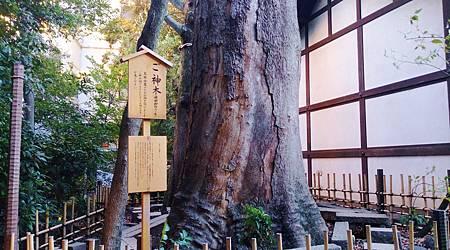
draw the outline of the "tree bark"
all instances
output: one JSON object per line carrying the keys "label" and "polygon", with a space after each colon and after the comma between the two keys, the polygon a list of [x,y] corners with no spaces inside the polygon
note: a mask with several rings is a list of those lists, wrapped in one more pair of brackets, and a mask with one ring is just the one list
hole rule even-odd
{"label": "tree bark", "polygon": [[[128,104],[124,111],[121,122],[119,138],[118,154],[115,166],[112,184],[107,207],[105,213],[105,221],[102,234],[102,240],[107,250],[116,250],[120,249],[121,239],[126,207],[128,199],[127,180],[128,156],[128,136],[134,136],[139,134],[142,121],[141,119],[128,119]],[[140,37],[137,43],[137,51],[142,44],[151,49],[156,47],[160,29],[166,15],[168,0],[152,0],[148,13],[147,19]]]}
{"label": "tree bark", "polygon": [[322,242],[322,233],[326,227],[318,209],[308,190],[301,153],[298,114],[298,90],[300,66],[300,35],[297,19],[297,6],[294,0],[259,0],[213,1],[196,1],[192,8],[192,47],[187,56],[192,56],[192,65],[183,68],[183,76],[190,77],[181,88],[181,96],[177,108],[176,141],[174,148],[172,183],[173,196],[169,222],[175,230],[172,234],[184,228],[193,238],[193,248],[200,248],[201,243],[208,242],[211,249],[223,249],[226,236],[239,234],[243,219],[239,212],[242,205],[256,202],[263,205],[273,219],[275,232],[283,232],[286,247],[304,246],[304,235],[311,232],[314,244]]}
{"label": "tree bark", "polygon": [[24,115],[24,119],[29,126],[29,127],[33,134],[35,131],[35,95],[33,90],[31,84],[28,84],[28,86],[25,86],[25,94],[24,98],[25,104]]}

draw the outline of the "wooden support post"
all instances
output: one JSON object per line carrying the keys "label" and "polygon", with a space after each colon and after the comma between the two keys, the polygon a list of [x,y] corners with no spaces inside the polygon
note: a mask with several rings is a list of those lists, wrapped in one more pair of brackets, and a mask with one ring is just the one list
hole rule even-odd
{"label": "wooden support post", "polygon": [[[71,220],[73,221],[75,217],[75,199],[76,198],[72,197],[71,208]],[[74,231],[74,223],[72,222],[70,226],[71,229],[70,230],[71,233],[75,232]]]}
{"label": "wooden support post", "polygon": [[174,250],[179,250],[179,245],[176,243],[174,243]]}
{"label": "wooden support post", "polygon": [[48,236],[49,222],[49,212],[47,208],[45,215],[45,226],[46,232],[44,236],[44,240],[47,245],[48,242],[48,238],[49,234]]}
{"label": "wooden support post", "polygon": [[353,239],[352,230],[347,230],[347,249],[349,250],[353,250]]}
{"label": "wooden support post", "polygon": [[433,228],[434,244],[434,249],[438,250],[439,248],[439,240],[438,225],[437,221],[433,221]]}
{"label": "wooden support post", "polygon": [[253,250],[257,250],[257,239],[255,238],[251,238],[251,249]]}
{"label": "wooden support post", "polygon": [[10,236],[9,244],[9,248],[7,249],[12,250],[16,249],[15,248],[15,244],[16,246],[15,241],[16,243],[15,235],[13,232]]}
{"label": "wooden support post", "polygon": [[376,187],[377,195],[377,208],[378,212],[384,212],[385,197],[384,194],[384,178],[383,169],[377,169]]}
{"label": "wooden support post", "polygon": [[226,237],[226,250],[231,250],[232,248],[232,242],[231,237]]}
{"label": "wooden support post", "polygon": [[209,250],[209,248],[208,243],[203,243],[202,246],[202,250]]}
{"label": "wooden support post", "polygon": [[367,250],[372,250],[372,242],[371,227],[370,225],[366,225],[366,232],[367,246]]}
{"label": "wooden support post", "polygon": [[104,245],[99,245],[99,250],[104,250],[104,248],[105,250]]}
{"label": "wooden support post", "polygon": [[414,221],[410,221],[409,224],[409,250],[413,250],[414,248]]}
{"label": "wooden support post", "polygon": [[324,244],[324,250],[328,250],[329,246],[329,238],[328,234],[329,234],[328,230],[326,230],[323,232]]}
{"label": "wooden support post", "polygon": [[306,250],[311,250],[311,236],[310,234],[306,234],[305,237]]}
{"label": "wooden support post", "polygon": [[63,216],[62,221],[63,219],[62,224],[62,238],[65,239],[67,233],[66,229],[67,215],[67,202],[64,202],[63,205]]}
{"label": "wooden support post", "polygon": [[[277,249],[279,250],[283,250],[282,234],[281,233],[277,233]],[[231,248],[229,249],[231,250]]]}
{"label": "wooden support post", "polygon": [[399,240],[398,235],[398,230],[396,225],[393,225],[392,228],[393,236],[393,240],[394,250],[400,250]]}
{"label": "wooden support post", "polygon": [[95,250],[95,243],[94,239],[90,239],[86,240],[88,241],[88,250]]}
{"label": "wooden support post", "polygon": [[67,239],[63,239],[62,242],[62,250],[68,250],[68,240]]}
{"label": "wooden support post", "polygon": [[[151,241],[150,222],[150,202],[151,200],[150,193],[141,193],[141,197],[142,219],[142,233],[141,242],[142,250],[150,250],[151,248],[151,244],[150,239]],[[143,120],[143,135],[146,136],[150,136],[151,134],[151,124],[150,120]]]}
{"label": "wooden support post", "polygon": [[36,208],[35,215],[35,236],[36,234],[35,241],[35,248],[38,250],[39,248],[39,212]]}
{"label": "wooden support post", "polygon": [[54,250],[54,240],[53,236],[49,236],[48,239],[48,249],[50,250]]}

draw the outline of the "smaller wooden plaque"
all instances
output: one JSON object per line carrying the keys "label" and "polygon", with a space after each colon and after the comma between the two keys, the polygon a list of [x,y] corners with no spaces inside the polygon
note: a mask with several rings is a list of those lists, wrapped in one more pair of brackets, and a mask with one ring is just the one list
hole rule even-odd
{"label": "smaller wooden plaque", "polygon": [[152,192],[163,191],[167,191],[167,138],[164,136],[129,136],[128,159],[128,193]]}

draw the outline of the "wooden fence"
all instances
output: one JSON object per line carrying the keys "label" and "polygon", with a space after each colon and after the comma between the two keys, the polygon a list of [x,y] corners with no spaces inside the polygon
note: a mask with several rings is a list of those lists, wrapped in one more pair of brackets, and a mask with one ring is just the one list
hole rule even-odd
{"label": "wooden fence", "polygon": [[74,199],[68,202],[64,202],[62,211],[60,215],[55,216],[60,223],[50,226],[50,216],[48,212],[42,213],[36,210],[35,217],[35,226],[33,234],[29,232],[24,236],[19,238],[18,241],[19,246],[25,242],[28,250],[31,239],[33,248],[34,249],[50,249],[50,237],[54,244],[60,242],[61,246],[65,240],[67,244],[79,240],[102,230],[103,222],[103,213],[108,200],[110,189],[109,187],[97,186],[94,192],[89,195],[86,200],[86,212],[80,212],[76,211],[76,203]]}
{"label": "wooden fence", "polygon": [[[445,209],[449,203],[446,197],[449,186],[448,176],[414,176],[401,174],[397,176],[383,174],[383,170],[378,170],[376,175],[372,176],[373,180],[370,190],[367,188],[368,176],[359,174],[345,173],[338,176],[336,173],[313,173],[313,181],[310,190],[313,196],[316,201],[327,201],[342,206],[352,208],[364,208],[373,209],[393,215],[398,214],[402,215],[411,214],[412,210],[419,212],[429,217],[431,209]],[[394,179],[400,182],[395,183]]]}
{"label": "wooden fence", "polygon": [[[395,224],[392,228],[392,244],[394,249],[397,250],[401,249],[397,226]],[[366,248],[364,249],[372,250],[373,246],[372,239],[371,225],[367,225],[365,228],[366,238]],[[414,250],[414,222],[411,221],[408,228],[409,232],[408,247],[410,250]],[[439,235],[437,222],[433,222],[433,229],[432,233],[434,238],[434,249],[439,249]],[[34,236],[35,235],[28,233],[26,239],[26,250],[38,250],[34,246]],[[353,250],[355,246],[353,239],[354,238],[352,230],[347,230],[347,249]],[[284,250],[282,235],[281,233],[277,233],[276,238],[276,249],[280,250]],[[324,241],[323,244],[323,249],[329,249],[329,233],[327,229],[323,234]],[[53,250],[55,247],[55,240],[53,236],[47,236],[47,245],[49,250]],[[311,235],[307,234],[305,237],[306,250],[312,250],[311,239]],[[95,240],[89,238],[87,241],[88,250],[93,250],[97,249],[95,245]],[[232,237],[226,237],[226,250],[232,250]],[[258,248],[257,238],[252,238],[250,244],[252,250],[257,250]],[[62,239],[61,246],[62,250],[68,250],[68,245],[69,241],[66,239]],[[208,250],[209,248],[208,243],[202,243],[202,250]],[[179,250],[180,246],[176,243],[172,246],[174,250]],[[9,250],[14,250],[14,241],[11,240],[12,244],[10,246]],[[104,245],[99,245],[98,249],[104,250]],[[13,234],[12,238],[14,238]]]}

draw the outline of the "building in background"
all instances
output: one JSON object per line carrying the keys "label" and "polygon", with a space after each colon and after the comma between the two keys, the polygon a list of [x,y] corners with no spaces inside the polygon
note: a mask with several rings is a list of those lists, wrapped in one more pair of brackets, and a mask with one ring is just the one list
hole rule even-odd
{"label": "building in background", "polygon": [[[448,55],[429,39],[424,42],[426,49],[416,48],[421,42],[411,38],[419,36],[422,31],[442,37],[448,33],[448,22],[450,11],[450,0],[320,0],[302,30],[304,44],[301,54],[301,74],[299,115],[304,163],[308,173],[310,185],[319,178],[324,188],[327,184],[327,174],[336,173],[337,186],[342,188],[344,173],[353,175],[352,189],[358,190],[358,175],[367,176],[369,189],[375,191],[374,179],[377,169],[383,169],[386,176],[393,175],[394,191],[400,192],[400,174],[421,176],[435,168],[433,174],[441,178],[435,181],[441,184],[450,166],[449,74],[444,72],[447,67]],[[435,48],[437,56],[426,65],[414,63],[420,56],[427,57]],[[419,21],[411,23],[411,18],[416,14]],[[427,176],[425,181],[432,182]],[[313,180],[313,172],[317,179]]]}

